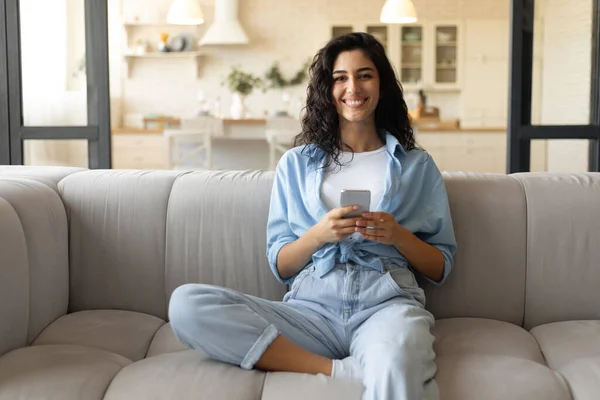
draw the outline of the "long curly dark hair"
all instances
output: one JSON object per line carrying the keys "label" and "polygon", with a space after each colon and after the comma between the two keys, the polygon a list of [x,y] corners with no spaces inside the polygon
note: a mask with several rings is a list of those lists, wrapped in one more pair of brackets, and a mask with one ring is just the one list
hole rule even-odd
{"label": "long curly dark hair", "polygon": [[[339,54],[346,51],[361,50],[373,63],[377,69],[380,81],[380,98],[375,111],[375,124],[378,132],[385,130],[396,137],[401,145],[408,151],[415,148],[415,139],[401,85],[381,43],[372,35],[365,33],[352,33],[332,38],[314,57],[309,69],[310,80],[307,89],[307,99],[301,125],[303,131],[294,138],[294,146],[314,144],[325,153],[327,160],[325,167],[329,166],[333,161],[336,165],[341,166],[339,158],[342,147],[341,135],[339,127],[339,117],[332,97],[333,77],[333,65]],[[386,138],[382,137],[383,143]]]}

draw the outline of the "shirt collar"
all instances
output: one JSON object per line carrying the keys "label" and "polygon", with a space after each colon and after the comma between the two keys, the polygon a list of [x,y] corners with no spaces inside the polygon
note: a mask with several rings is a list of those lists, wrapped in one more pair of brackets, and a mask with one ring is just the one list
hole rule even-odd
{"label": "shirt collar", "polygon": [[[406,155],[407,153],[405,148],[399,143],[398,139],[386,130],[381,130],[380,133],[382,137],[385,137],[386,144],[386,149],[390,154],[395,155],[397,150],[400,150],[401,154]],[[314,145],[309,145],[307,149],[309,157],[316,161],[316,160],[324,155],[317,146],[313,144]],[[319,161],[324,161],[323,159]]]}
{"label": "shirt collar", "polygon": [[390,154],[395,155],[397,150],[399,149],[402,154],[406,156],[406,149],[399,143],[398,139],[387,131],[385,130],[381,130],[382,136],[385,135],[386,142],[386,146],[387,150]]}

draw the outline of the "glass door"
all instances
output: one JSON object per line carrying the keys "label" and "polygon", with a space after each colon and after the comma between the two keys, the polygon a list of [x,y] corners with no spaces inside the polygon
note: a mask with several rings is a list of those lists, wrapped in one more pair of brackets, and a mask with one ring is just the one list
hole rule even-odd
{"label": "glass door", "polygon": [[6,24],[5,46],[0,62],[2,69],[2,59],[6,59],[6,70],[8,78],[4,94],[9,107],[7,130],[1,130],[2,142],[10,142],[9,160],[2,159],[3,163],[46,166],[74,166],[94,168],[110,168],[110,124],[108,68],[107,7],[106,0],[5,0],[3,20]]}
{"label": "glass door", "polygon": [[414,26],[403,26],[401,29],[401,83],[404,85],[415,85],[423,80],[423,28],[420,26]]}
{"label": "glass door", "polygon": [[436,40],[435,52],[436,56],[435,61],[435,82],[443,84],[452,84],[457,83],[457,43],[458,39],[456,26],[438,26],[435,30],[435,42]]}

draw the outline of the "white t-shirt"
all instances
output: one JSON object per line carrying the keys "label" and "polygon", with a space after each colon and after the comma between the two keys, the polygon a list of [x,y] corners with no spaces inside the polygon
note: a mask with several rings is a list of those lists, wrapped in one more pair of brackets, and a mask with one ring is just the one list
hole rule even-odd
{"label": "white t-shirt", "polygon": [[377,150],[359,153],[344,152],[340,153],[339,159],[342,164],[341,167],[334,163],[327,167],[321,189],[321,198],[328,210],[335,208],[340,207],[340,193],[342,189],[351,190],[370,190],[371,194],[370,211],[381,211],[374,209],[379,205],[383,194],[388,160],[388,156],[385,145]]}

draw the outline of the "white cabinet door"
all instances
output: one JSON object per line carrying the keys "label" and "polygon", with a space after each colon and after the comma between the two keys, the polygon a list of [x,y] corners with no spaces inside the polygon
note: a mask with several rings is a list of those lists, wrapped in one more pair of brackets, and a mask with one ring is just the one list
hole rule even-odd
{"label": "white cabinet door", "polygon": [[431,41],[430,45],[433,50],[433,57],[430,62],[431,72],[431,83],[434,88],[460,88],[460,73],[462,66],[463,59],[462,52],[462,33],[458,24],[454,23],[434,23],[430,30],[430,35]]}
{"label": "white cabinet door", "polygon": [[426,151],[430,153],[441,171],[456,172],[505,173],[506,157],[506,135],[502,133],[453,133],[420,133],[417,141]]}
{"label": "white cabinet door", "polygon": [[114,169],[168,169],[168,148],[166,139],[160,134],[149,134],[114,134],[112,137],[112,161]]}
{"label": "white cabinet door", "polygon": [[462,23],[450,21],[423,21],[415,24],[405,25],[391,24],[387,25],[372,21],[359,24],[337,21],[330,24],[329,33],[330,37],[341,35],[351,32],[369,32],[378,38],[386,47],[387,54],[395,68],[405,89],[410,90],[416,90],[420,80],[425,89],[457,91],[461,87],[463,78],[463,47],[464,35]]}

